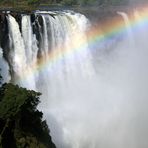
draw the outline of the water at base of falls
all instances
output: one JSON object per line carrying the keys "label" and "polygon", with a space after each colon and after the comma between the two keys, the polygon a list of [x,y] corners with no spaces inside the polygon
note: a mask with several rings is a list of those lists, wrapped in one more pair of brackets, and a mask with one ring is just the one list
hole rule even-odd
{"label": "water at base of falls", "polygon": [[[122,18],[125,30],[124,36],[120,38],[116,37],[107,40],[107,42],[96,41],[95,36],[87,37],[86,31],[90,35],[91,29],[93,30],[93,34],[99,37],[99,34],[95,34],[97,30],[92,29],[89,20],[83,15],[75,12],[60,12],[40,11],[35,13],[35,20],[32,22],[30,15],[22,15],[21,20],[21,25],[17,22],[15,18],[9,14],[7,17],[9,34],[9,47],[11,50],[9,53],[9,65],[12,71],[11,81],[29,89],[33,89],[42,92],[41,102],[38,109],[42,110],[51,130],[52,139],[58,148],[140,148],[138,147],[147,148],[148,144],[147,140],[148,132],[147,127],[148,123],[147,106],[148,71],[146,67],[148,62],[147,58],[148,54],[147,40],[148,24],[145,24],[144,29],[140,24],[136,26],[136,30],[130,26],[130,19],[126,13],[120,12],[116,14]],[[133,16],[136,21],[142,14],[137,11]],[[105,34],[101,34],[105,41],[106,39]]]}

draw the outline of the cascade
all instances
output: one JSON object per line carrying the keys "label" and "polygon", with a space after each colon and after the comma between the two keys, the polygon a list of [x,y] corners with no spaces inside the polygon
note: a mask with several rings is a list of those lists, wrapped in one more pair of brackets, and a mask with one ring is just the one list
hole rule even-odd
{"label": "cascade", "polygon": [[[92,26],[93,23],[82,14],[71,11],[37,11],[33,14],[21,14],[19,18],[11,14],[5,14],[7,29],[6,41],[9,46],[4,46],[0,41],[0,67],[6,76],[5,81],[10,81],[21,86],[38,91],[42,93],[39,109],[43,111],[44,117],[49,125],[51,132],[52,139],[58,148],[133,148],[138,147],[147,148],[148,144],[147,138],[148,132],[147,98],[148,78],[147,80],[148,71],[146,67],[148,62],[147,55],[148,57],[147,42],[146,38],[148,30],[148,26],[147,22],[139,23],[143,15],[143,12],[136,10],[133,15],[132,19],[124,12],[117,11],[118,17],[121,17],[124,30],[124,34],[120,33],[121,37],[113,32],[114,37],[105,33],[99,34]],[[132,20],[137,23],[133,28]]]}
{"label": "cascade", "polygon": [[8,64],[3,57],[3,50],[0,46],[0,71],[3,78],[4,82],[9,82],[10,80],[9,72],[7,71],[9,71],[9,67]]}
{"label": "cascade", "polygon": [[132,28],[128,26],[131,26],[130,21],[127,14],[123,12],[118,12],[116,13],[122,16],[126,26],[128,34],[129,42],[130,46],[134,46],[134,39],[133,34],[131,29]]}

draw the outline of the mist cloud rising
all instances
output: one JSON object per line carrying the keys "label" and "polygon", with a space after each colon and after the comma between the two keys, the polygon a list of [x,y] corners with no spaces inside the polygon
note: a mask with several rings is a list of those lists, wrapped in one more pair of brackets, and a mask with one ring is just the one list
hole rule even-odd
{"label": "mist cloud rising", "polygon": [[[113,42],[114,46],[109,46],[104,44],[104,50],[98,50],[92,53],[92,61],[95,74],[89,79],[80,79],[78,74],[75,81],[71,80],[71,84],[67,88],[64,83],[61,90],[56,91],[58,100],[53,103],[49,112],[54,116],[56,117],[57,123],[52,132],[54,138],[55,137],[60,136],[54,139],[58,147],[87,148],[148,148],[148,143],[147,139],[148,135],[148,107],[147,109],[148,101],[148,71],[147,67],[148,63],[148,47],[147,43],[148,33],[148,23],[144,27],[138,26],[135,31],[131,28],[126,30],[126,35],[121,39]],[[140,16],[140,12],[137,11],[136,13]],[[48,119],[48,114],[46,110],[46,116]],[[64,143],[60,142],[62,137]],[[60,128],[56,128],[57,125]],[[105,49],[109,48],[109,50]]]}

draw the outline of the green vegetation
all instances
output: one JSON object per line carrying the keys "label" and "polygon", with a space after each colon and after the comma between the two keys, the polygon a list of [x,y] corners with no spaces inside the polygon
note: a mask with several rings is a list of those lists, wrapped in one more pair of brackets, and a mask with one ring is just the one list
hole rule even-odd
{"label": "green vegetation", "polygon": [[27,0],[27,4],[30,5],[39,5],[40,4],[40,0]]}
{"label": "green vegetation", "polygon": [[[39,97],[41,94],[37,92],[23,88],[19,87],[18,85],[14,85],[10,83],[8,84],[3,84],[0,88],[0,148],[55,148],[55,145],[52,143],[51,138],[49,134],[49,130],[46,121],[42,121],[42,116],[43,116],[42,112],[38,111],[36,108],[39,102]],[[1,80],[2,76],[0,74],[0,82]]]}
{"label": "green vegetation", "polygon": [[104,5],[118,5],[127,3],[129,0],[60,0],[56,3],[59,3],[63,5],[69,5],[73,6],[74,5],[83,6],[88,5],[89,6]]}
{"label": "green vegetation", "polygon": [[78,5],[78,1],[77,0],[73,1],[75,0],[62,0],[60,3],[60,4],[66,6],[64,5],[69,6]]}
{"label": "green vegetation", "polygon": [[21,8],[30,10],[35,9],[39,6],[87,6],[85,5],[89,6],[93,6],[106,5],[117,5],[124,4],[128,3],[129,0],[0,0],[0,6],[3,7],[11,7],[17,9],[21,9]]}

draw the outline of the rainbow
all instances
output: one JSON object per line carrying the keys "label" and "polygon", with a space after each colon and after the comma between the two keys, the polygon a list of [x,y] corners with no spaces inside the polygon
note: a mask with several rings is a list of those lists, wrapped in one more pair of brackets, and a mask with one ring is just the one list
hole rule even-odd
{"label": "rainbow", "polygon": [[100,47],[103,42],[108,42],[108,39],[113,37],[116,36],[121,36],[125,34],[127,30],[128,29],[132,28],[135,32],[137,28],[142,27],[148,27],[148,7],[143,7],[141,8],[136,10],[136,9],[131,12],[128,13],[130,17],[129,18],[129,23],[125,25],[125,23],[120,15],[118,15],[110,20],[102,23],[98,23],[98,25],[96,25],[96,27],[89,28],[87,32],[87,40],[83,38],[83,36],[76,35],[78,36],[73,38],[72,37],[73,42],[77,44],[71,45],[69,46],[73,48],[66,48],[60,49],[57,47],[53,50],[52,51],[54,52],[50,52],[45,61],[45,57],[40,58],[37,62],[32,63],[28,66],[32,68],[31,72],[26,71],[23,76],[17,81],[23,81],[27,78],[25,77],[30,77],[36,73],[50,67],[52,68],[52,66],[60,62],[66,57],[70,58],[74,54],[83,54],[83,51],[87,48],[85,48],[87,45],[94,46],[97,44],[97,47],[100,42]]}

